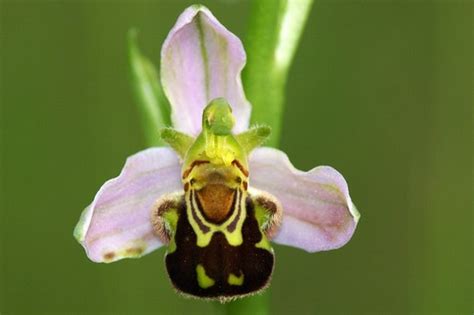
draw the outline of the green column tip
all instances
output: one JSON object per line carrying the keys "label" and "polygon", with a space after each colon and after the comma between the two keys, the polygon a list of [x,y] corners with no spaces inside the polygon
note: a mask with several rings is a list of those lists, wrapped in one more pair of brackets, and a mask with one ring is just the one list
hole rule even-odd
{"label": "green column tip", "polygon": [[215,135],[220,136],[229,135],[232,133],[232,129],[235,123],[234,117],[232,113],[232,110],[228,102],[223,98],[216,98],[210,102],[204,110],[203,115],[202,125],[203,129],[208,131]]}

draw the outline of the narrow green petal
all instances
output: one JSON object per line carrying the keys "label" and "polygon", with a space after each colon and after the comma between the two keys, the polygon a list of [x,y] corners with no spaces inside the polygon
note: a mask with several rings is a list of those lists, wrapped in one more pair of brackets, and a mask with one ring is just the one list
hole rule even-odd
{"label": "narrow green petal", "polygon": [[255,126],[250,129],[240,134],[236,135],[237,140],[245,151],[248,154],[257,147],[262,145],[265,141],[267,141],[270,136],[271,132],[271,128],[267,126]]}
{"label": "narrow green petal", "polygon": [[176,153],[182,158],[184,158],[188,150],[191,146],[195,140],[193,137],[186,134],[178,131],[172,128],[163,128],[160,132],[161,139],[165,142],[169,144]]}

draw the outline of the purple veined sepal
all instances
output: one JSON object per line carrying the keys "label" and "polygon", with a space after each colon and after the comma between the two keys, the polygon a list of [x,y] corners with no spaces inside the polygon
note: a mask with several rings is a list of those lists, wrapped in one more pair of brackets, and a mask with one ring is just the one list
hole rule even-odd
{"label": "purple veined sepal", "polygon": [[297,170],[291,163],[285,153],[279,150],[264,147],[254,150],[249,159],[250,167],[250,182],[252,186],[270,193],[278,198],[283,208],[282,224],[279,231],[273,239],[273,242],[303,249],[309,252],[315,252],[339,248],[349,241],[355,230],[360,215],[350,198],[347,183],[341,174],[331,167],[325,166],[319,166],[307,172]]}
{"label": "purple veined sepal", "polygon": [[161,80],[165,93],[169,100],[172,108],[172,124],[178,130],[196,136],[201,131],[201,119],[203,110],[211,100],[221,97],[227,100],[231,105],[236,122],[233,130],[236,134],[247,129],[250,117],[250,105],[245,96],[240,76],[242,70],[246,62],[246,55],[240,39],[224,27],[207,8],[199,5],[193,5],[185,10],[180,16],[164,42],[161,53]]}
{"label": "purple veined sepal", "polygon": [[168,148],[152,148],[137,153],[128,158],[119,176],[104,183],[97,193],[91,205],[84,210],[74,232],[76,238],[85,249],[88,257],[95,262],[112,262],[124,258],[133,258],[142,256],[162,246],[160,240],[154,233],[150,217],[150,212],[157,198],[161,195],[183,189],[180,180],[180,162],[175,152]]}

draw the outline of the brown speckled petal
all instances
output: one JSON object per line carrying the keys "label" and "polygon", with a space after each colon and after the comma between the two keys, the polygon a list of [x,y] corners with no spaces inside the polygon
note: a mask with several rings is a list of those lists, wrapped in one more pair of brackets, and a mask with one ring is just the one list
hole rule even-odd
{"label": "brown speckled petal", "polygon": [[182,189],[180,178],[180,167],[178,156],[169,148],[152,148],[140,152],[128,158],[124,167],[119,176],[106,182],[99,190],[90,206],[85,209],[74,231],[74,235],[85,249],[89,258],[95,262],[110,262],[129,257],[139,257],[152,251],[163,245],[154,233],[151,220],[151,211],[156,200],[164,194]]}

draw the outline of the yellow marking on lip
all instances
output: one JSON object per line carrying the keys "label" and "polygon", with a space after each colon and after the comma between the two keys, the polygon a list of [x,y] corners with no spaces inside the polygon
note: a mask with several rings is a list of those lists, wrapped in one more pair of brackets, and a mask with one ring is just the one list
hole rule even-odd
{"label": "yellow marking on lip", "polygon": [[[191,197],[191,188],[186,194],[186,215],[197,237],[197,246],[202,248],[208,246],[215,232],[223,232],[230,246],[240,246],[243,242],[243,238],[241,230],[247,214],[245,202],[247,193],[246,191],[237,191],[237,201],[240,201],[241,214],[237,221],[235,231],[230,232],[226,229],[236,217],[238,212],[235,208],[232,215],[222,224],[212,224],[205,219],[198,209],[197,203]],[[193,218],[192,207],[194,207],[196,216],[209,231],[203,232],[199,226],[198,222]],[[236,202],[236,207],[238,207],[238,203]]]}
{"label": "yellow marking on lip", "polygon": [[[168,224],[167,229],[170,231],[176,231],[179,217],[176,211],[169,211],[164,214],[165,224]],[[168,254],[173,253],[176,249],[176,243],[174,238],[173,234],[168,245]]]}
{"label": "yellow marking on lip", "polygon": [[227,281],[228,283],[228,284],[232,285],[241,286],[243,284],[244,280],[244,275],[243,273],[238,277],[231,273],[230,273]]}
{"label": "yellow marking on lip", "polygon": [[273,253],[273,250],[270,243],[267,238],[263,235],[262,234],[262,239],[257,243],[255,245],[256,248],[259,248],[267,250]]}
{"label": "yellow marking on lip", "polygon": [[201,288],[205,289],[211,287],[215,284],[215,281],[206,274],[205,269],[201,264],[198,264],[196,267],[196,271],[198,284]]}

